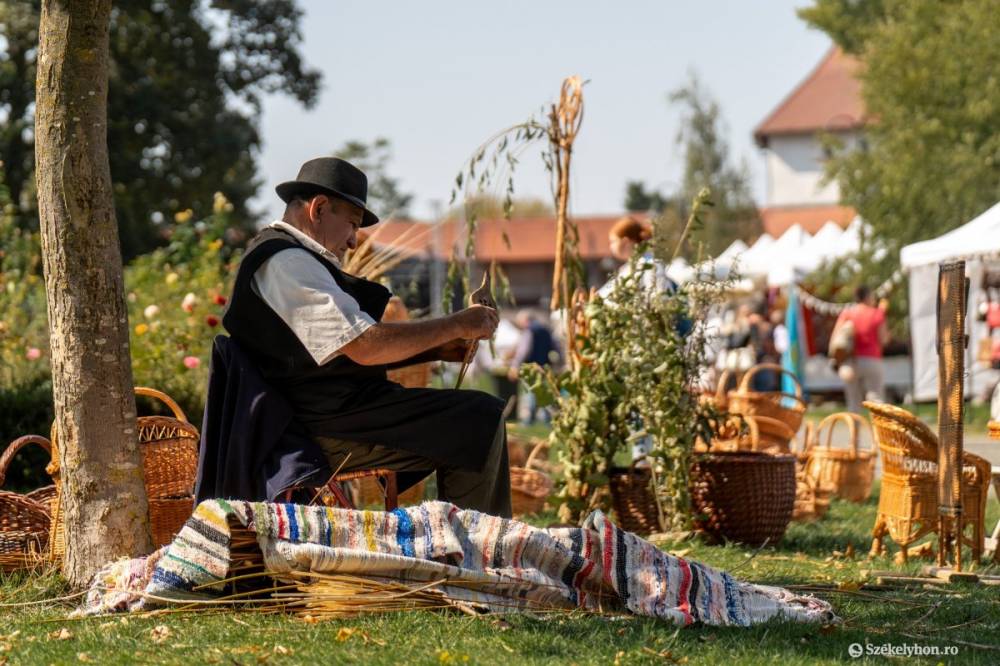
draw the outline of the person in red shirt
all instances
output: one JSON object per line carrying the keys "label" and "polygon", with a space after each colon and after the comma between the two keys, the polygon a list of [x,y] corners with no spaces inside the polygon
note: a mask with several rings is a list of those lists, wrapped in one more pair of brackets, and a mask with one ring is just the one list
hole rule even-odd
{"label": "person in red shirt", "polygon": [[853,354],[840,365],[838,372],[845,385],[845,397],[848,409],[860,414],[863,400],[884,400],[884,370],[882,356],[882,348],[888,341],[888,330],[886,320],[886,310],[889,303],[884,299],[875,307],[875,298],[867,286],[859,286],[855,291],[856,303],[842,311],[836,323],[834,330],[849,322],[853,325],[854,333]]}

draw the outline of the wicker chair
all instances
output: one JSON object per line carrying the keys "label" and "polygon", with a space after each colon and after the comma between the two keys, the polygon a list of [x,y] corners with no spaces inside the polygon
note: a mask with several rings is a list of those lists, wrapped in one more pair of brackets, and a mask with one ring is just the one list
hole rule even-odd
{"label": "wicker chair", "polygon": [[[938,439],[929,427],[906,410],[891,405],[875,402],[864,402],[864,406],[871,412],[874,435],[882,455],[884,468],[877,516],[873,530],[872,556],[885,552],[883,540],[887,533],[901,548],[903,561],[907,561],[907,547],[938,529],[937,465]],[[975,560],[980,559],[984,546],[985,509],[992,467],[986,460],[966,452],[963,457],[963,469],[961,533],[963,544],[970,547]],[[971,538],[965,535],[969,525],[973,528]]]}

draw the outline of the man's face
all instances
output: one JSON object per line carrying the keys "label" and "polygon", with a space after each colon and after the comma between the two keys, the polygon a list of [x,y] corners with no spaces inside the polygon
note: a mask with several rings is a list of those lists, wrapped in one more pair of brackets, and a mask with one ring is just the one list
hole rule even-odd
{"label": "man's face", "polygon": [[344,200],[318,196],[310,204],[310,217],[315,234],[314,238],[342,262],[348,249],[354,249],[357,245],[357,232],[361,225],[363,218],[364,210]]}

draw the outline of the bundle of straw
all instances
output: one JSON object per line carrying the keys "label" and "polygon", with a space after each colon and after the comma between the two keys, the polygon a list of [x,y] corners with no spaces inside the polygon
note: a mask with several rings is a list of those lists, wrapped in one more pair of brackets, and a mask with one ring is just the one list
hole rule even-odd
{"label": "bundle of straw", "polygon": [[397,237],[388,242],[383,243],[378,240],[388,225],[383,223],[370,233],[358,232],[358,245],[354,250],[350,250],[345,257],[344,269],[347,273],[370,280],[375,281],[404,261],[422,253],[421,244],[434,229],[435,224],[413,224]]}

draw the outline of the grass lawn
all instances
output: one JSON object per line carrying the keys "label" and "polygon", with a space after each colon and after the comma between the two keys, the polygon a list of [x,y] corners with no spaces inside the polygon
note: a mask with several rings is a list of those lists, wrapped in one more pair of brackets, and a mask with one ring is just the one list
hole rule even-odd
{"label": "grass lawn", "polygon": [[[694,540],[664,546],[687,557],[730,570],[739,578],[771,585],[826,585],[818,595],[831,601],[844,624],[827,627],[774,622],[748,629],[703,627],[677,628],[664,622],[643,618],[612,618],[576,613],[543,616],[472,617],[455,614],[414,612],[311,624],[292,616],[233,612],[106,617],[66,621],[71,603],[0,607],[0,664],[98,663],[239,664],[362,663],[366,664],[523,663],[630,664],[634,663],[777,664],[848,662],[850,644],[933,646],[958,649],[957,656],[913,658],[916,663],[1000,663],[1000,593],[997,587],[953,586],[945,589],[857,590],[861,568],[895,569],[888,559],[864,562],[876,505],[874,499],[863,505],[835,502],[822,522],[792,525],[782,544],[756,553],[743,546],[709,546]],[[29,577],[15,576],[0,580],[0,604],[36,601],[66,593],[57,575]],[[990,498],[989,525],[1000,515],[996,502]],[[881,663],[884,657],[865,656],[860,663]],[[909,568],[916,571],[923,562],[915,562]]]}

